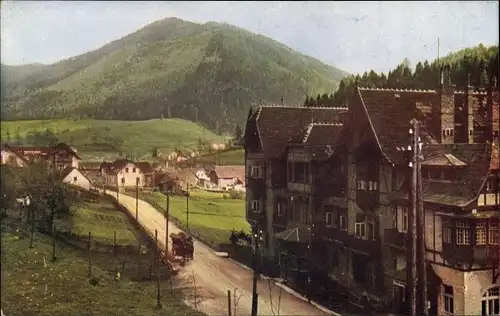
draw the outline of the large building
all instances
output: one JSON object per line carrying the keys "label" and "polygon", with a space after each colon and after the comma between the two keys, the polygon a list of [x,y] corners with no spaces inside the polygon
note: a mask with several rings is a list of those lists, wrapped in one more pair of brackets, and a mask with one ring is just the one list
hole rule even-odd
{"label": "large building", "polygon": [[54,163],[57,170],[63,170],[68,167],[77,168],[81,159],[78,155],[76,149],[71,147],[64,143],[59,143],[52,147],[34,147],[2,145],[2,149],[1,153],[2,157],[2,164],[7,164],[19,166],[26,166],[31,163],[39,163],[47,167],[52,167]]}
{"label": "large building", "polygon": [[383,306],[399,313],[405,302],[409,178],[408,155],[410,120],[415,118],[419,120],[423,145],[422,181],[426,231],[425,238],[429,301],[431,314],[494,315],[499,313],[499,232],[500,200],[499,123],[498,86],[482,92],[471,88],[456,89],[447,79],[435,90],[403,90],[358,88],[347,108],[319,108],[263,106],[249,113],[245,134],[247,189],[247,218],[254,230],[262,230],[264,254],[279,261],[283,276],[298,286],[307,284],[309,277],[315,288],[335,286],[334,290],[345,294],[367,306]]}

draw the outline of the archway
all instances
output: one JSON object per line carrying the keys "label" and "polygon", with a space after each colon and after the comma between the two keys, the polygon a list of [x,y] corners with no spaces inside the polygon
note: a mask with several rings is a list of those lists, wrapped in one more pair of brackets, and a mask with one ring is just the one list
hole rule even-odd
{"label": "archway", "polygon": [[500,289],[499,285],[494,287],[490,288],[485,291],[482,296],[481,302],[482,310],[482,315],[500,315]]}

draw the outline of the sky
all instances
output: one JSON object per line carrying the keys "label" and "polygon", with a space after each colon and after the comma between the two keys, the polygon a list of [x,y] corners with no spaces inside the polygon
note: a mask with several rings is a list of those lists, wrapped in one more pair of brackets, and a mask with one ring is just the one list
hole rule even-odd
{"label": "sky", "polygon": [[434,59],[438,56],[438,36],[440,40],[440,56],[459,49],[479,45],[498,45],[499,35],[499,1],[438,1],[338,2],[268,2],[246,1],[236,2],[226,1],[208,2],[173,1],[151,2],[103,1],[1,1],[1,60],[3,64],[14,65],[36,63],[48,64],[87,52],[135,31],[155,21],[170,17],[201,23],[210,21],[225,22],[274,39],[302,53],[313,57],[350,73],[360,73],[371,70],[386,72],[396,67],[404,58],[408,58],[413,67],[419,60]]}

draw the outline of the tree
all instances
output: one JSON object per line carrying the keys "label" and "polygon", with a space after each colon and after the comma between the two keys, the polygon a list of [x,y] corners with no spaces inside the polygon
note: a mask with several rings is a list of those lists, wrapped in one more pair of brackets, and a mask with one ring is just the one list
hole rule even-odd
{"label": "tree", "polygon": [[243,134],[241,129],[239,125],[237,123],[235,130],[235,132],[234,137],[235,141],[240,142],[242,138],[242,134]]}

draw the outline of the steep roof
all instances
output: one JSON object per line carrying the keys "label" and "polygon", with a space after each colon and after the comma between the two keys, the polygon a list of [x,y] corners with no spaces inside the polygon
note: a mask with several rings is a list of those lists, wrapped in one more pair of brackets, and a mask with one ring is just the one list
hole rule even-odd
{"label": "steep roof", "polygon": [[294,137],[290,143],[291,148],[297,147],[301,148],[305,148],[317,159],[329,158],[335,151],[343,132],[343,123],[311,123]]}
{"label": "steep roof", "polygon": [[100,169],[103,170],[102,169],[106,170],[106,172],[110,173],[115,174],[120,171],[124,168],[126,167],[126,165],[130,163],[133,164],[143,172],[143,173],[148,174],[153,173],[153,169],[150,163],[146,161],[135,162],[126,158],[124,159],[118,159],[111,163],[107,162],[105,162],[101,163]]}
{"label": "steep roof", "polygon": [[214,168],[214,171],[218,178],[226,178],[224,179],[233,178],[237,178],[244,183],[245,181],[245,165],[221,166],[216,165]]}
{"label": "steep roof", "polygon": [[27,163],[29,163],[27,159],[24,156],[7,144],[2,144],[1,143],[0,150],[5,151],[11,152],[11,153],[15,155],[24,162]]}
{"label": "steep roof", "polygon": [[434,118],[432,117],[433,107],[440,103],[439,95],[433,90],[409,90],[387,89],[374,89],[357,87],[358,95],[367,114],[368,118],[377,138],[380,148],[389,161],[399,161],[402,157],[396,148],[408,145],[409,138],[408,133],[410,126],[410,122],[413,118],[417,118],[421,123],[421,137],[423,142],[429,144],[435,144],[437,137],[433,134]]}
{"label": "steep roof", "polygon": [[77,154],[71,147],[64,143],[59,143],[53,147],[31,146],[13,146],[11,147],[12,149],[20,154],[24,155],[28,152],[35,152],[40,155],[40,156],[45,157],[53,155],[59,151],[66,151],[71,155],[77,158],[77,159],[81,159]]}
{"label": "steep roof", "polygon": [[338,123],[342,122],[342,114],[347,113],[347,108],[306,107],[272,106],[260,106],[254,114],[249,119],[248,127],[255,120],[255,128],[252,132],[260,137],[260,140],[264,154],[268,158],[276,158],[282,155],[289,142],[292,142],[298,134],[305,130],[311,123],[319,122],[324,123]]}
{"label": "steep roof", "polygon": [[[488,143],[482,144],[440,144],[424,145],[422,151],[424,158],[423,167],[429,161],[435,161],[435,157],[444,157],[451,154],[466,165],[460,164],[458,169],[457,166],[450,163],[441,166],[445,168],[454,168],[454,173],[457,177],[456,181],[448,181],[436,180],[424,178],[422,182],[424,201],[438,204],[465,207],[477,197],[490,171],[490,167],[494,152],[495,145]],[[409,180],[407,180],[398,193],[398,197],[406,199],[408,196]]]}
{"label": "steep roof", "polygon": [[83,176],[88,179],[90,183],[91,182],[87,175],[76,168],[70,166],[65,168],[60,172],[59,176],[60,180],[64,180],[71,172],[75,170]]}

